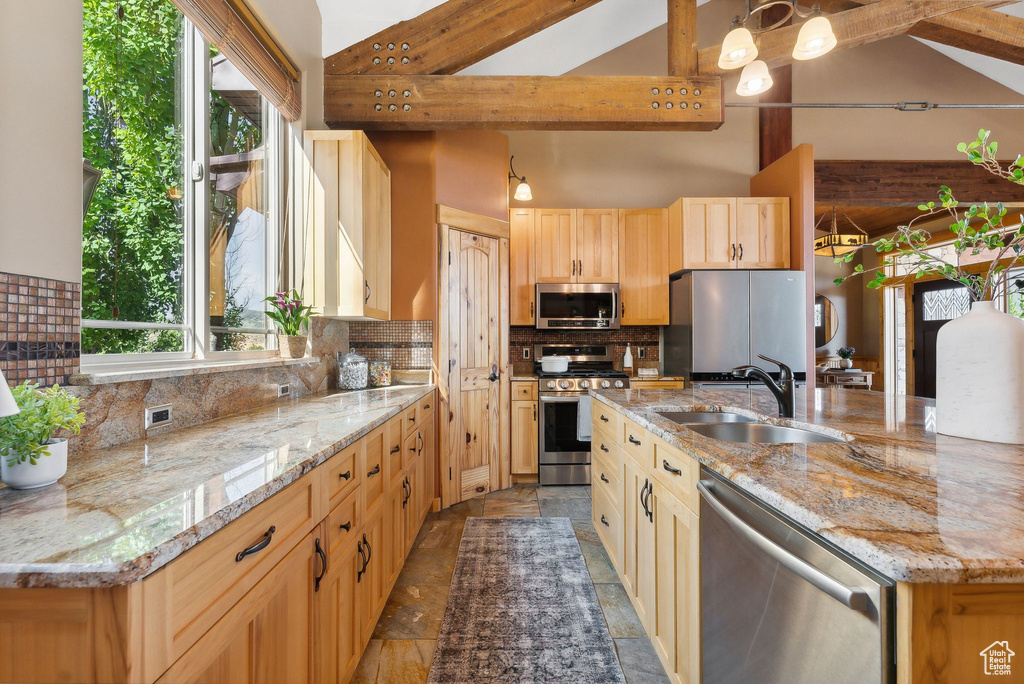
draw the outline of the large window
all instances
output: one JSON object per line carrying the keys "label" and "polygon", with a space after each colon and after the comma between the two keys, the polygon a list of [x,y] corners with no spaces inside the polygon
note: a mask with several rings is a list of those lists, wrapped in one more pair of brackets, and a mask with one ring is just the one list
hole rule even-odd
{"label": "large window", "polygon": [[262,299],[277,289],[283,143],[281,116],[223,55],[219,54],[168,0],[84,0],[83,132],[85,157],[103,174],[85,217],[83,229],[83,316],[82,349],[87,362],[198,358],[226,352],[261,355],[274,346]]}

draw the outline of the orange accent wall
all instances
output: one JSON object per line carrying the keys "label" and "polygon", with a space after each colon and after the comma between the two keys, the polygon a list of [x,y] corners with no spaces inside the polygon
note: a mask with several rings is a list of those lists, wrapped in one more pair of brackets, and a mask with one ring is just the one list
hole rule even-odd
{"label": "orange accent wall", "polygon": [[509,141],[507,136],[494,130],[440,131],[436,132],[437,203],[504,221],[508,220],[509,184],[508,179]]}

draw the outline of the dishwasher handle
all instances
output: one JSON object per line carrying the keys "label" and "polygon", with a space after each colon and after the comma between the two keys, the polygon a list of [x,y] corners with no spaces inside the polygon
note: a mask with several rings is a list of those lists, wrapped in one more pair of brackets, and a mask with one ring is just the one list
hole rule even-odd
{"label": "dishwasher handle", "polygon": [[702,498],[732,527],[740,534],[768,555],[823,592],[850,608],[862,612],[868,611],[870,601],[868,594],[861,589],[847,586],[778,545],[742,520],[716,497],[713,490],[714,483],[702,480],[696,486]]}

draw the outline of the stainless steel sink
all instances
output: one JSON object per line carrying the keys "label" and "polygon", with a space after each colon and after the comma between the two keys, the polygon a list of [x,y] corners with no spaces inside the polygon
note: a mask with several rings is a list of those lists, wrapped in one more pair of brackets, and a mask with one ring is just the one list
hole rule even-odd
{"label": "stainless steel sink", "polygon": [[743,443],[789,443],[796,444],[819,443],[843,443],[843,439],[804,429],[752,422],[740,423],[719,422],[721,423],[709,423],[687,424],[686,427],[704,436],[724,441]]}
{"label": "stainless steel sink", "polygon": [[739,414],[728,412],[698,412],[658,412],[658,414],[680,424],[686,425],[695,424],[726,423],[752,423],[757,422],[753,419]]}

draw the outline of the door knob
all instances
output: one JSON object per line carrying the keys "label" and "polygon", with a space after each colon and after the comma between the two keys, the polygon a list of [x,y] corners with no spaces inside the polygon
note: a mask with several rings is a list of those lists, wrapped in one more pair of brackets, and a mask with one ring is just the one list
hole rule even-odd
{"label": "door knob", "polygon": [[489,381],[491,382],[495,382],[500,378],[499,374],[492,372],[489,377]]}

